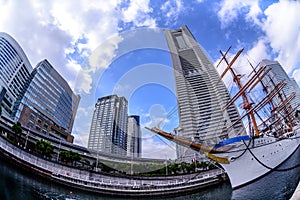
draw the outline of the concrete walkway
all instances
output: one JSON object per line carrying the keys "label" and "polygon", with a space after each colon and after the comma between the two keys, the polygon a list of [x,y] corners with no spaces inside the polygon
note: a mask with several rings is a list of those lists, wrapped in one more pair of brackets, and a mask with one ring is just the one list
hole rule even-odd
{"label": "concrete walkway", "polygon": [[294,193],[290,200],[299,200],[300,198],[300,181],[295,191],[294,192]]}

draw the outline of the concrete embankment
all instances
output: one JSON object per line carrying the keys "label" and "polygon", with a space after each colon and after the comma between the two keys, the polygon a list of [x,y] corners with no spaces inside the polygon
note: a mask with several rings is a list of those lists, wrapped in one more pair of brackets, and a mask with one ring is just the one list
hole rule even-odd
{"label": "concrete embankment", "polygon": [[98,193],[122,196],[148,196],[175,195],[181,193],[191,192],[200,188],[207,187],[218,183],[224,180],[224,172],[219,169],[193,174],[178,176],[167,176],[163,179],[160,177],[156,179],[154,178],[156,177],[146,178],[139,177],[138,179],[125,177],[113,177],[106,174],[97,173],[93,171],[82,170],[46,160],[35,156],[17,147],[0,137],[0,142],[1,156],[5,157],[17,164],[21,167],[38,174],[46,178],[74,188]]}

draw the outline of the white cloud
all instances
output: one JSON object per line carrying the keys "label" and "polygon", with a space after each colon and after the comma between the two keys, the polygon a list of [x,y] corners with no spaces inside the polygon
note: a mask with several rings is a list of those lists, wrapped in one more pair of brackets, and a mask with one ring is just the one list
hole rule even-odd
{"label": "white cloud", "polygon": [[183,2],[180,0],[169,0],[165,2],[160,8],[163,13],[167,18],[166,23],[167,25],[175,21],[177,21],[178,18],[180,13],[182,12],[184,7],[183,6]]}
{"label": "white cloud", "polygon": [[[31,1],[19,2],[11,1],[2,1],[0,8],[1,17],[0,20],[0,30],[11,34],[21,45],[32,64],[34,66],[41,60],[46,58],[67,81],[73,84],[77,74],[79,64],[75,57],[67,57],[67,53],[72,53],[77,46],[79,56],[84,57],[95,48],[105,41],[112,35],[118,32],[118,24],[120,16],[118,8],[120,0],[101,2],[95,0],[87,2],[82,0],[75,3],[72,1]],[[85,39],[84,43],[77,42],[81,39]]]}
{"label": "white cloud", "polygon": [[84,117],[89,116],[89,113],[93,112],[94,108],[95,107],[91,106],[87,108],[79,107],[77,111],[77,113],[80,115],[78,116],[83,116]]}
{"label": "white cloud", "polygon": [[[241,75],[247,75],[251,73],[252,71],[251,64],[250,66],[249,61],[255,68],[258,63],[259,62],[264,59],[270,59],[270,57],[268,53],[268,49],[266,45],[266,42],[264,38],[261,38],[253,44],[252,48],[247,51],[245,49],[235,62],[233,66],[233,67],[236,72],[237,73]],[[233,85],[233,82],[232,77],[228,71],[227,73],[224,77],[223,80],[225,84],[230,90]],[[240,49],[236,49],[232,50],[227,54],[226,58],[227,58],[229,62],[233,59],[236,54],[241,48]],[[224,60],[222,62],[217,69],[219,74],[222,74],[227,66]],[[221,56],[215,63],[215,67],[219,62],[221,58]]]}
{"label": "white cloud", "polygon": [[81,93],[82,92],[87,93],[87,94],[91,91],[92,87],[92,78],[90,74],[89,75],[90,71],[88,70],[80,70],[80,74],[79,72],[78,74],[75,85],[76,90]]}
{"label": "white cloud", "polygon": [[150,16],[150,13],[152,13],[153,9],[149,7],[149,4],[150,0],[131,0],[129,5],[128,8],[123,8],[122,10],[123,20],[125,23],[129,23],[131,22],[137,27],[148,26],[146,27],[155,28],[156,26],[156,20]]}
{"label": "white cloud", "polygon": [[[263,59],[270,59],[270,57],[268,53],[268,49],[266,45],[266,42],[264,38],[260,38],[262,39],[259,39],[247,53],[247,54],[249,58],[250,62],[257,62],[261,61]],[[257,64],[259,63],[255,63]]]}
{"label": "white cloud", "polygon": [[249,9],[250,9],[246,16],[246,19],[251,22],[253,22],[257,25],[260,25],[261,23],[259,19],[258,18],[259,15],[262,14],[262,11],[259,6],[259,2],[258,0],[256,1],[249,1]]}
{"label": "white cloud", "polygon": [[73,130],[73,133],[75,133],[74,143],[84,146],[87,146],[88,142],[90,127],[90,123],[94,109],[94,104],[92,104],[92,105],[78,108],[75,122]]}
{"label": "white cloud", "polygon": [[142,149],[142,157],[149,158],[161,158],[161,159],[165,158],[170,159],[168,158],[175,159],[176,157],[176,148],[174,143],[171,143],[167,141],[166,143],[163,143],[158,140],[154,140],[154,134],[153,137],[144,139],[142,141],[143,148]]}
{"label": "white cloud", "polygon": [[79,145],[87,147],[89,136],[89,130],[88,128],[85,134],[76,134],[76,136],[74,138],[74,143]]}
{"label": "white cloud", "polygon": [[220,19],[222,28],[224,28],[231,24],[234,20],[238,17],[239,13],[247,11],[245,14],[246,14],[246,20],[254,22],[256,24],[260,24],[260,23],[258,19],[258,15],[262,13],[262,12],[259,6],[259,0],[224,0],[219,4],[220,9],[217,13],[219,18]]}
{"label": "white cloud", "polygon": [[124,39],[115,33],[114,36],[108,38],[92,52],[88,59],[89,63],[90,70],[94,73],[96,70],[106,68],[111,64],[111,62],[115,56],[115,51],[118,47],[119,42],[120,42]]}
{"label": "white cloud", "polygon": [[[120,31],[119,22],[125,19],[127,23],[132,23],[136,26],[145,26],[156,27],[155,19],[150,17],[152,10],[149,6],[149,1],[131,1],[128,8],[124,10],[120,9],[121,0],[117,0],[101,2],[95,0],[87,2],[82,0],[74,2],[70,1],[29,1],[20,2],[10,1],[0,1],[0,30],[11,34],[19,43],[25,52],[33,66],[41,60],[47,58],[54,67],[67,81],[73,87],[74,85],[79,93],[90,93],[89,99],[84,102],[82,101],[87,95],[81,94],[81,103],[76,118],[74,128],[77,136],[84,139],[76,139],[75,142],[79,140],[85,140],[81,143],[86,144],[86,137],[90,124],[90,114],[87,118],[86,113],[80,111],[81,107],[87,107],[94,104],[94,88],[99,74],[98,70],[108,67],[114,57],[119,43],[123,39],[117,34]],[[89,63],[82,64],[81,61],[89,56]],[[68,56],[68,54],[74,54],[74,56]]]}
{"label": "white cloud", "polygon": [[[281,0],[277,3],[271,4],[264,12],[265,17],[261,19],[257,18],[262,14],[258,0],[253,1],[231,0],[224,0],[221,4],[218,13],[223,28],[229,26],[242,12],[246,15],[245,19],[252,21],[261,28],[265,35],[263,38],[259,38],[253,48],[246,53],[250,54],[257,62],[265,58],[273,60],[278,60],[285,69],[289,75],[296,67],[299,62],[300,52],[300,34],[299,30],[300,24],[299,16],[300,5],[300,1],[287,1]],[[272,50],[268,50],[270,46]]]}
{"label": "white cloud", "polygon": [[298,1],[284,1],[282,0],[277,3],[271,4],[265,11],[266,19],[263,23],[262,27],[265,32],[268,39],[270,45],[274,53],[278,54],[277,58],[276,58],[289,74],[299,61],[300,55],[300,22],[299,18],[300,2]]}
{"label": "white cloud", "polygon": [[[241,55],[239,57],[235,65],[236,66],[236,70],[239,74],[246,75],[250,74],[253,70],[251,66],[256,67],[259,63],[261,61],[264,59],[270,59],[270,58],[266,44],[265,38],[259,38],[261,39],[257,40],[249,50],[245,49]],[[233,58],[232,56],[231,60]]]}
{"label": "white cloud", "polygon": [[[72,59],[68,59],[70,60],[67,60],[66,69],[70,74],[71,77],[76,77],[78,73],[81,69],[81,65],[76,62],[76,61]],[[70,85],[71,88],[74,88],[75,87],[75,83],[76,79],[72,80],[74,79],[70,79],[68,80],[67,80],[69,85]]]}
{"label": "white cloud", "polygon": [[140,114],[142,115],[140,116],[147,119],[145,120],[149,119],[148,121],[144,122],[141,124],[143,136],[142,135],[143,139],[148,139],[153,137],[154,135],[153,133],[143,127],[154,128],[152,127],[157,127],[163,130],[164,128],[170,121],[167,117],[168,112],[167,114],[166,110],[163,105],[157,104],[153,104],[155,105],[152,105],[147,113]]}
{"label": "white cloud", "polygon": [[293,72],[293,77],[298,84],[299,86],[300,84],[300,69],[298,69]]}

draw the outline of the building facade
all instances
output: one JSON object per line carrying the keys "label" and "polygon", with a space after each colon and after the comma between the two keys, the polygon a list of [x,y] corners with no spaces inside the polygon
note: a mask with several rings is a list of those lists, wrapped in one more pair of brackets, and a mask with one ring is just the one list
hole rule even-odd
{"label": "building facade", "polygon": [[88,143],[88,148],[99,151],[109,153],[121,155],[127,155],[127,133],[128,103],[125,97],[119,97],[116,95],[111,95],[104,97],[98,99],[94,110],[90,131]]}
{"label": "building facade", "polygon": [[300,92],[300,88],[298,84],[294,78],[290,78],[291,83],[293,86],[294,90],[296,93],[296,106],[299,106],[297,109],[298,110],[300,110]]}
{"label": "building facade", "polygon": [[73,137],[71,134],[74,121],[80,99],[81,96],[75,95],[68,84],[53,67],[47,60],[39,62],[31,74],[30,79],[26,82],[24,91],[17,101],[15,108],[14,106],[13,115],[15,120],[32,129],[47,135],[70,142],[73,142]]}
{"label": "building facade", "polygon": [[141,157],[141,150],[142,146],[141,133],[140,121],[140,117],[136,115],[133,115],[128,117],[128,121],[127,138],[127,156],[137,157]]}
{"label": "building facade", "polygon": [[[238,123],[229,131],[223,132],[224,128],[239,118],[239,114],[235,105],[231,105],[223,110],[223,108],[230,97],[227,89],[223,81],[218,81],[219,76],[214,66],[202,48],[197,42],[187,27],[184,26],[177,30],[165,30],[165,34],[172,60],[175,79],[179,117],[179,127],[175,129],[177,135],[182,138],[211,146],[224,139],[234,132],[235,135],[244,134],[244,127],[242,123]],[[177,152],[178,158],[183,160],[190,161],[194,158],[194,152],[191,150],[178,145]]]}
{"label": "building facade", "polygon": [[23,87],[30,76],[33,69],[28,59],[22,49],[16,41],[9,35],[5,33],[1,32],[0,35],[0,103],[2,107],[2,114],[7,115],[5,116],[11,117],[13,109],[18,97],[22,93]]}
{"label": "building facade", "polygon": [[[299,87],[297,83],[291,79],[289,77],[283,68],[278,61],[272,61],[264,59],[264,60],[260,61],[262,66],[267,66],[267,68],[271,68],[271,71],[267,74],[270,74],[263,79],[267,82],[275,85],[282,81],[286,82],[286,86],[282,89],[283,93],[282,94],[284,99],[285,99],[294,93],[297,94],[295,98],[291,100],[291,104],[292,108],[294,108],[298,107],[298,111],[299,109],[300,102],[299,93]],[[277,104],[280,104],[281,100],[277,98],[277,99],[274,100],[277,101]]]}

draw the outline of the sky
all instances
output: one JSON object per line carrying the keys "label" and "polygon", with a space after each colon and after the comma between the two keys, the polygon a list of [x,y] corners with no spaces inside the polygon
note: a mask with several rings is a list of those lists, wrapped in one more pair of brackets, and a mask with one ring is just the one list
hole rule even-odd
{"label": "sky", "polygon": [[[41,60],[47,59],[54,67],[67,81],[75,92],[81,96],[81,100],[77,113],[73,130],[76,144],[87,146],[88,136],[94,105],[98,98],[115,93],[120,96],[125,96],[129,102],[129,115],[140,115],[142,127],[147,126],[158,126],[167,131],[171,131],[178,126],[176,95],[171,60],[163,33],[163,29],[178,29],[181,25],[186,25],[214,63],[220,59],[219,49],[224,51],[232,45],[232,54],[236,53],[240,48],[245,48],[244,53],[241,57],[251,61],[255,65],[263,59],[277,60],[284,68],[290,77],[294,77],[296,81],[300,84],[300,1],[279,0],[279,1],[263,0],[174,0],[159,1],[153,0],[91,0],[87,1],[81,0],[49,1],[27,0],[22,1],[12,0],[0,0],[0,31],[9,34],[16,39],[28,57],[33,67]],[[162,139],[142,128],[143,157],[159,158],[164,157],[175,158],[175,145]],[[242,64],[239,69],[241,73],[247,73],[247,67]]]}

